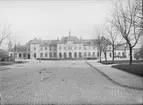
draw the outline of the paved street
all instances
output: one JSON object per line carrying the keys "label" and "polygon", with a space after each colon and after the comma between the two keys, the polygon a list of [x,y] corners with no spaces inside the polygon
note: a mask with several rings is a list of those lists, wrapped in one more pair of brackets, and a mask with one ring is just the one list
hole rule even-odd
{"label": "paved street", "polygon": [[6,104],[61,104],[138,104],[136,103],[141,104],[143,95],[143,91],[126,88],[115,84],[106,78],[94,69],[85,63],[85,61],[79,61],[43,61],[40,63],[37,61],[32,61],[29,63],[7,66],[9,69],[4,70],[0,71],[0,80],[1,84],[0,91],[2,98],[1,104],[5,105]]}

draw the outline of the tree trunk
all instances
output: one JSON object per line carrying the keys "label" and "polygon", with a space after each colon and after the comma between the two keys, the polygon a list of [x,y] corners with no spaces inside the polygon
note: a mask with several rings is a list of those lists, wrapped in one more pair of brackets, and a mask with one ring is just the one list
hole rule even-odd
{"label": "tree trunk", "polygon": [[107,56],[105,51],[104,53],[105,61],[107,61]]}
{"label": "tree trunk", "polygon": [[112,46],[112,63],[114,63],[114,46]]}
{"label": "tree trunk", "polygon": [[99,53],[100,58],[100,63],[101,61],[101,51],[99,52],[100,54]]}
{"label": "tree trunk", "polygon": [[130,54],[130,60],[129,65],[132,65],[132,48],[133,47],[129,46]]}

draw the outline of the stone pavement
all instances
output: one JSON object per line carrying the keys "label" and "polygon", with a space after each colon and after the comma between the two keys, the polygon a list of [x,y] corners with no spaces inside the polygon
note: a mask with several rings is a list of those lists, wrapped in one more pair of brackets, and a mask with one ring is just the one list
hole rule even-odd
{"label": "stone pavement", "polygon": [[102,72],[113,80],[122,85],[133,88],[143,90],[143,77],[139,76],[129,73],[125,72],[121,70],[119,70],[115,68],[111,67],[111,65],[104,65],[100,63],[99,63],[96,61],[88,61],[88,63],[89,63],[97,69]]}
{"label": "stone pavement", "polygon": [[139,104],[143,103],[142,96],[143,98],[143,91],[139,90],[135,90],[123,87],[120,86],[113,83],[97,71],[83,61],[42,61],[41,63],[34,61],[33,62],[12,66],[11,69],[0,71],[0,91],[2,98],[1,104],[4,105],[8,104],[13,105],[17,105],[21,104],[26,105],[31,104],[31,105],[54,104],[98,104],[96,105],[103,104]]}

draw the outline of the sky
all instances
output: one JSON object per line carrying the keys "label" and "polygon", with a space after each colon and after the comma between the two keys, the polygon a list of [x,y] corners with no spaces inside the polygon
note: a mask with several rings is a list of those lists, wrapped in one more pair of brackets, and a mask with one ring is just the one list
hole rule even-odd
{"label": "sky", "polygon": [[35,37],[40,38],[44,40],[50,40],[59,38],[59,39],[63,37],[64,36],[68,36],[69,30],[71,31],[71,35],[73,36],[77,36],[78,38],[82,37],[82,39],[89,39],[96,38],[95,28],[98,26],[103,25],[107,19],[111,12],[113,8],[113,2],[116,0],[80,0],[74,1],[66,0],[68,1],[63,0],[59,0],[49,1],[44,0],[40,1],[41,0],[19,1],[16,0],[12,1],[6,1],[2,0],[1,2],[0,0],[0,24],[3,25],[10,25],[13,32],[13,35],[15,35],[19,38],[20,44],[24,44],[28,42],[30,40],[34,39]]}

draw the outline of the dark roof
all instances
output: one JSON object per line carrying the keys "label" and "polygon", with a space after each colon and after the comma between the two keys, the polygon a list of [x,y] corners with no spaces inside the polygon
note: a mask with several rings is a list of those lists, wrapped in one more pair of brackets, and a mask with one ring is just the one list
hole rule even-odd
{"label": "dark roof", "polygon": [[84,40],[80,39],[75,36],[70,36],[66,37],[63,37],[59,40],[39,40],[36,38],[35,38],[29,42],[32,44],[40,44],[41,42],[42,46],[52,45],[50,46],[56,46],[58,44],[62,44],[63,42],[63,44],[67,42],[68,41],[73,41],[73,43],[78,44],[83,43],[85,45],[96,45],[96,41],[97,43],[96,39],[92,39]]}
{"label": "dark roof", "polygon": [[17,47],[17,52],[27,52],[28,50],[27,46],[25,45],[20,45],[18,46]]}

